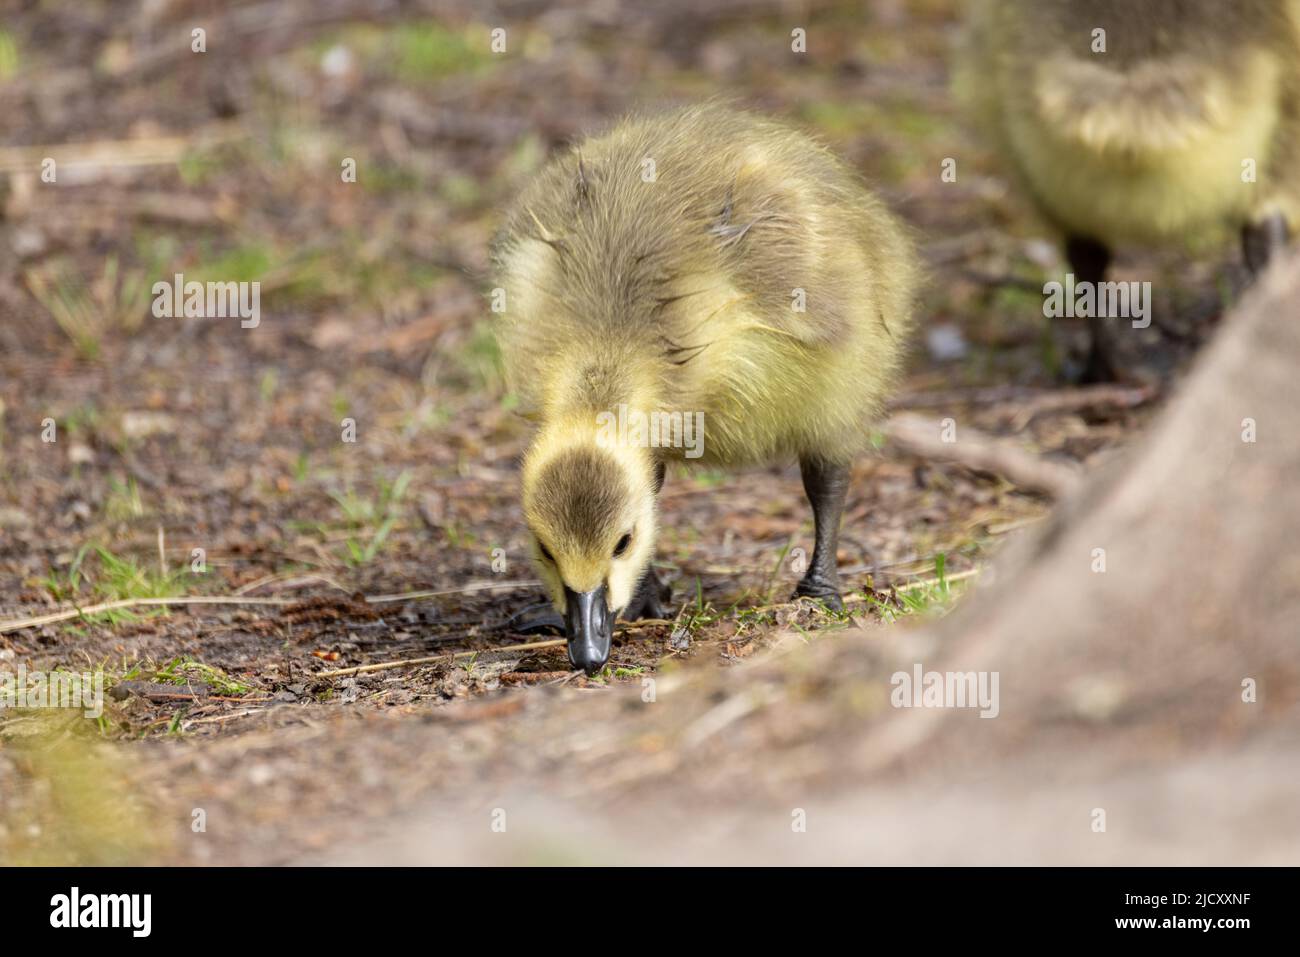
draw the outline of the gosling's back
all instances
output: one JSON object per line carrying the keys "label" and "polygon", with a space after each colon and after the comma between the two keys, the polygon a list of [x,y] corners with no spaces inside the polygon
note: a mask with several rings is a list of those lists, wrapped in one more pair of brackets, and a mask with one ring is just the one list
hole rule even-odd
{"label": "gosling's back", "polygon": [[917,273],[911,245],[903,229],[842,163],[810,139],[776,123],[713,105],[629,120],[561,155],[539,174],[509,213],[494,250],[507,305],[498,330],[508,378],[525,402],[545,418],[572,409],[610,409],[631,399],[657,401],[666,411],[705,412],[705,462],[758,461],[840,446],[849,453],[866,439],[866,423],[897,371],[908,332]]}

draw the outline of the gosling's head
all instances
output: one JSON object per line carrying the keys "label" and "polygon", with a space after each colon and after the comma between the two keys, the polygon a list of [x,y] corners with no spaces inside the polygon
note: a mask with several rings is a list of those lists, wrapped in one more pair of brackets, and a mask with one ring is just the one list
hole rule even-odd
{"label": "gosling's head", "polygon": [[570,662],[590,675],[600,670],[609,658],[615,617],[628,605],[652,559],[656,532],[656,494],[661,473],[649,450],[617,446],[604,447],[591,441],[565,441],[543,434],[530,450],[523,468],[523,510],[533,538],[536,563],[557,612],[565,618]]}

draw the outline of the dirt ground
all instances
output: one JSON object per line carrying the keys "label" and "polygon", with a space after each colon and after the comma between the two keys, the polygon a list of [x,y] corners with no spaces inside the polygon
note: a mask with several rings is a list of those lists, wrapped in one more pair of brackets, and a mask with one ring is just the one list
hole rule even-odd
{"label": "dirt ground", "polygon": [[[844,769],[804,744],[838,712],[881,705],[828,678],[850,666],[828,651],[846,628],[892,648],[948,611],[997,551],[1048,515],[1051,498],[992,473],[911,454],[881,433],[877,451],[856,463],[839,556],[853,599],[845,617],[786,602],[811,543],[811,520],[795,469],[668,474],[658,565],[673,585],[676,620],[620,626],[609,669],[592,679],[570,672],[562,645],[514,630],[513,617],[543,600],[528,562],[515,465],[529,433],[500,382],[485,325],[487,248],[500,207],[551,149],[627,110],[720,95],[813,129],[857,168],[914,227],[931,272],[907,378],[891,407],[1004,437],[1037,456],[1090,471],[1142,434],[1198,335],[1240,283],[1230,248],[1211,258],[1124,256],[1117,270],[1178,277],[1156,308],[1179,328],[1118,388],[1085,390],[1060,385],[1065,348],[1041,315],[1041,282],[1060,265],[1055,243],[962,122],[948,83],[957,5],[948,1],[848,3],[497,4],[489,17],[466,2],[218,5],[12,3],[0,29],[0,665],[105,672],[111,689],[102,720],[0,711],[0,858],[20,862],[265,863],[339,858],[405,814],[477,815],[538,782],[533,800],[653,802],[668,792],[782,805],[791,780],[812,795],[832,794]],[[147,289],[173,274],[262,282],[262,322],[153,318]],[[781,710],[769,761],[737,767],[721,755],[759,730],[709,704],[731,670],[769,668]],[[232,603],[137,606],[27,628],[22,620],[116,599],[225,595]],[[581,862],[590,843],[538,839],[511,859]],[[679,689],[682,705],[646,714],[644,699]],[[426,663],[330,677],[326,672],[437,656]],[[790,53],[791,28],[808,29],[808,53]],[[207,28],[207,53],[190,52],[192,26]],[[490,30],[507,27],[507,53],[490,52]],[[39,178],[44,156],[59,162],[56,184]],[[947,157],[958,160],[956,183],[939,176]],[[356,183],[340,180],[346,158],[356,160]]]}

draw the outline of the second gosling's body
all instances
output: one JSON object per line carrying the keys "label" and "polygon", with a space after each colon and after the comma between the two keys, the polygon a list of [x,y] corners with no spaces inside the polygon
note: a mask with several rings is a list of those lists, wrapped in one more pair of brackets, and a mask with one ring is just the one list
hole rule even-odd
{"label": "second gosling's body", "polygon": [[[917,272],[912,246],[902,227],[833,154],[783,125],[722,107],[706,106],[629,120],[557,157],[529,184],[508,216],[494,249],[499,285],[506,297],[497,333],[509,383],[540,424],[523,469],[525,516],[536,540],[538,562],[557,610],[566,616],[574,664],[590,669],[604,664],[613,617],[658,613],[662,590],[650,566],[657,520],[655,501],[665,460],[728,466],[798,459],[817,520],[817,552],[799,591],[839,604],[834,548],[850,460],[866,443],[870,422],[898,372],[911,319]],[[703,423],[702,443],[692,449],[611,443],[605,424],[622,407],[633,413],[680,415]]]}
{"label": "second gosling's body", "polygon": [[[1102,281],[1113,249],[1122,245],[1195,244],[1227,227],[1240,228],[1248,267],[1258,271],[1300,223],[1300,175],[1294,159],[1300,151],[1300,0],[976,0],[957,84],[973,105],[976,118],[1041,211],[1065,234],[1067,255],[1079,280]],[[1092,378],[1109,378],[1105,353],[1094,348]]]}

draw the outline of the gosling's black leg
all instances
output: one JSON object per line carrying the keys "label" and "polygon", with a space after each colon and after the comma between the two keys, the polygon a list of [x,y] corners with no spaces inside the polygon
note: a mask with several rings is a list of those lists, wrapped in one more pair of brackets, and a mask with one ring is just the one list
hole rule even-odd
{"label": "gosling's black leg", "polygon": [[[1105,276],[1111,260],[1110,250],[1104,245],[1087,237],[1071,236],[1066,240],[1066,255],[1077,283],[1084,282],[1099,284],[1105,281]],[[1079,380],[1085,383],[1114,382],[1117,378],[1108,332],[1105,319],[1097,315],[1087,317],[1090,343],[1088,357]]]}
{"label": "gosling's black leg", "polygon": [[1245,261],[1252,277],[1258,277],[1266,268],[1274,256],[1282,251],[1288,243],[1289,235],[1287,221],[1281,213],[1275,213],[1255,222],[1247,223],[1242,229],[1242,244]]}
{"label": "gosling's black leg", "polygon": [[647,569],[631,599],[621,614],[621,618],[629,621],[641,619],[664,619],[670,617],[668,605],[671,599],[671,588],[659,578],[652,564]]}
{"label": "gosling's black leg", "polygon": [[815,527],[815,546],[810,565],[796,589],[794,597],[806,596],[822,600],[833,610],[840,611],[843,607],[839,585],[837,562],[837,547],[838,533],[850,476],[849,464],[834,464],[813,458],[802,458],[800,463],[804,489],[813,510]]}

